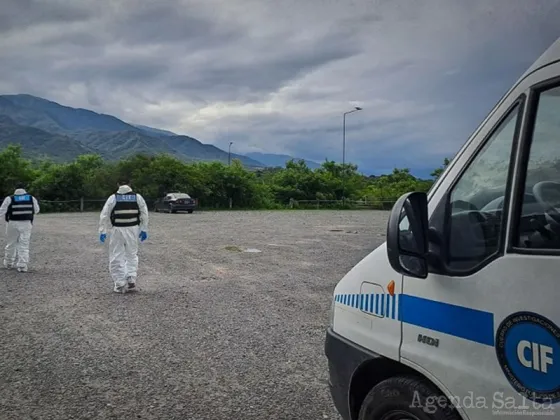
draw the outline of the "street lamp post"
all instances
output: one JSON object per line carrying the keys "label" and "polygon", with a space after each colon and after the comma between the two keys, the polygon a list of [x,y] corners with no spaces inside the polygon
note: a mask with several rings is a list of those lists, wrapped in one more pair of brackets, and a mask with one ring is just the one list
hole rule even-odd
{"label": "street lamp post", "polygon": [[345,112],[343,115],[343,148],[342,165],[343,177],[342,194],[343,204],[345,200],[344,194],[345,192],[345,173],[346,175],[345,166],[345,146],[346,140],[345,142],[346,120],[346,115],[355,112],[360,111],[363,109],[360,107],[355,107],[353,110]]}
{"label": "street lamp post", "polygon": [[[231,164],[231,147],[233,143],[233,142],[230,141],[229,143],[228,156],[228,166],[232,165]],[[229,207],[231,210],[232,206],[232,198],[230,195],[229,200]]]}

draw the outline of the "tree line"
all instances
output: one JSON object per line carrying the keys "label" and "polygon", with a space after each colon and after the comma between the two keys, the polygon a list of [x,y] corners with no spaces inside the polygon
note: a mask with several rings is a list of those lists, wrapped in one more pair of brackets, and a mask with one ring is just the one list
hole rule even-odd
{"label": "tree line", "polygon": [[44,202],[42,208],[46,211],[77,210],[77,201],[84,197],[89,210],[99,210],[103,204],[86,201],[96,199],[102,201],[115,192],[117,180],[123,177],[130,179],[133,189],[144,196],[149,205],[168,192],[185,192],[197,199],[200,208],[217,209],[230,208],[230,199],[234,209],[279,209],[288,207],[291,200],[302,201],[319,200],[332,201],[345,199],[344,206],[351,207],[354,200],[376,201],[382,208],[384,201],[393,202],[402,194],[409,191],[427,191],[444,168],[437,168],[432,174],[433,179],[425,180],[414,177],[408,169],[395,169],[391,174],[370,177],[360,174],[356,165],[348,164],[343,165],[327,160],[317,169],[310,169],[303,160],[287,162],[284,168],[269,168],[261,170],[248,170],[235,158],[229,165],[218,162],[206,162],[186,163],[168,155],[147,155],[139,154],[116,162],[103,160],[99,155],[91,154],[80,156],[73,161],[65,163],[56,163],[47,158],[35,160],[24,159],[20,145],[9,145],[0,152],[0,198],[12,194],[18,182],[24,182],[31,193]]}

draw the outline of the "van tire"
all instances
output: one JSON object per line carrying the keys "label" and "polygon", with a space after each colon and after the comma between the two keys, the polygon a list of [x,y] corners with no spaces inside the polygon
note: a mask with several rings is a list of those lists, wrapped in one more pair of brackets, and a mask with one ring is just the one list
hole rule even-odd
{"label": "van tire", "polygon": [[421,378],[413,376],[396,376],[383,381],[370,390],[360,408],[358,420],[377,420],[399,418],[398,416],[392,417],[390,412],[399,412],[405,415],[411,415],[419,420],[462,420],[450,401],[440,391],[427,381]]}

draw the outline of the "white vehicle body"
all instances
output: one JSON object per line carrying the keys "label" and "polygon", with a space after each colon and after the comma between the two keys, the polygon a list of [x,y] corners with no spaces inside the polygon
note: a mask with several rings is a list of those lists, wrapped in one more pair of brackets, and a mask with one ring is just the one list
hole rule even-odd
{"label": "white vehicle body", "polygon": [[[476,420],[541,418],[560,419],[560,45],[559,38],[522,76],[501,99],[457,154],[426,196],[418,193],[403,198],[394,206],[388,226],[387,241],[359,262],[337,285],[334,291],[331,324],[327,332],[325,350],[329,363],[331,395],[343,419],[454,418]],[[453,404],[446,418],[434,411],[438,401],[425,402],[421,413],[401,413],[394,416],[378,402],[383,400],[374,388],[388,379],[413,376]],[[399,386],[389,383],[395,391],[383,394],[386,401],[393,401],[410,397]]]}

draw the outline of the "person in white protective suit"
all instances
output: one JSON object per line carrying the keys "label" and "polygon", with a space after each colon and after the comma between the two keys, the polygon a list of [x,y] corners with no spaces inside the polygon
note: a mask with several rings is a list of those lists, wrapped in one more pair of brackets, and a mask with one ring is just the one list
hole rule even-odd
{"label": "person in white protective suit", "polygon": [[6,230],[7,243],[5,247],[4,267],[10,269],[16,267],[19,272],[27,272],[29,261],[29,249],[34,216],[40,212],[40,208],[37,199],[27,192],[20,183],[14,194],[5,198],[0,208],[0,217],[5,219],[7,225]]}
{"label": "person in white protective suit", "polygon": [[136,287],[138,263],[138,238],[142,241],[147,240],[148,210],[145,201],[140,194],[133,192],[128,182],[122,181],[116,193],[111,195],[107,200],[100,214],[99,228],[100,240],[103,244],[107,236],[107,232],[111,230],[109,242],[109,270],[114,283],[114,292],[123,293]]}

